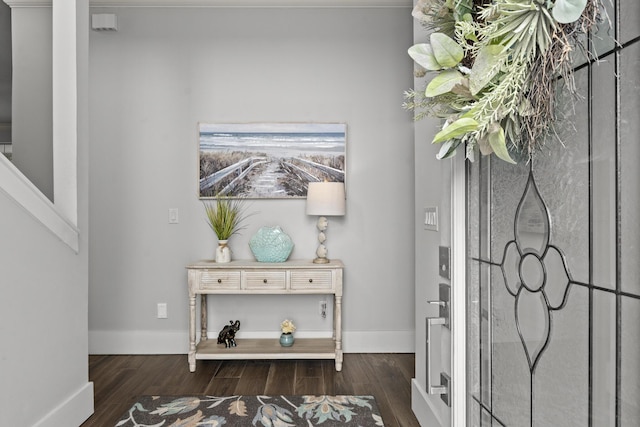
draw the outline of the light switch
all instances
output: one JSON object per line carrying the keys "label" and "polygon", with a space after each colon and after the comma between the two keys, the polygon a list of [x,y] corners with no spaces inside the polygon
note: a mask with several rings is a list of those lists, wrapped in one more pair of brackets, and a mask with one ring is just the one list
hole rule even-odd
{"label": "light switch", "polygon": [[438,231],[438,207],[424,207],[424,226],[425,230]]}
{"label": "light switch", "polygon": [[177,224],[179,223],[179,219],[178,210],[177,208],[170,208],[168,212],[168,220],[169,224]]}

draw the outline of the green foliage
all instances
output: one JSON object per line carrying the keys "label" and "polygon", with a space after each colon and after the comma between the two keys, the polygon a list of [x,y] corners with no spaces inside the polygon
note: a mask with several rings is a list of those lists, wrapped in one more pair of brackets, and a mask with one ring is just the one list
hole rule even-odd
{"label": "green foliage", "polygon": [[428,70],[435,71],[440,70],[443,68],[438,62],[433,54],[433,50],[430,44],[423,43],[421,44],[417,44],[409,48],[408,52],[411,58],[419,65]]}
{"label": "green foliage", "polygon": [[465,19],[465,17],[473,12],[473,0],[455,0],[454,4],[454,8],[456,20],[460,20]]}
{"label": "green foliage", "polygon": [[451,70],[446,70],[438,74],[428,85],[425,91],[425,96],[429,97],[433,97],[452,91],[455,85],[463,84],[464,76],[456,70],[450,69]]}
{"label": "green foliage", "polygon": [[477,95],[498,73],[504,63],[504,59],[502,55],[504,48],[502,45],[497,44],[484,47],[478,51],[473,67],[470,74],[470,90],[472,95]]}
{"label": "green foliage", "polygon": [[517,60],[525,62],[534,60],[537,53],[544,54],[552,41],[552,34],[555,29],[556,24],[547,8],[530,0],[496,0],[492,6],[485,9],[480,13],[480,18],[489,23],[480,29],[480,38],[501,44],[505,50],[511,49],[510,55]]}
{"label": "green foliage", "polygon": [[555,0],[554,6],[552,10],[553,18],[560,23],[570,23],[575,21],[578,19],[585,9],[587,4],[587,0]]}
{"label": "green foliage", "polygon": [[441,32],[448,35],[453,35],[456,23],[453,12],[453,0],[418,0],[418,1],[412,12],[412,16],[418,20],[423,25],[426,30]]}
{"label": "green foliage", "polygon": [[441,145],[441,148],[439,152],[436,156],[437,160],[445,159],[453,157],[456,153],[456,148],[463,142],[458,139],[449,139]]}
{"label": "green foliage", "polygon": [[246,227],[242,224],[247,217],[245,210],[245,200],[218,196],[214,202],[208,201],[203,202],[209,225],[215,233],[219,240],[226,240]]}
{"label": "green foliage", "polygon": [[433,143],[438,143],[453,139],[458,138],[464,135],[469,132],[476,130],[478,127],[478,122],[472,118],[461,118],[443,128],[440,132],[437,133],[432,142]]}
{"label": "green foliage", "polygon": [[514,164],[516,163],[509,154],[507,149],[505,135],[504,131],[501,126],[496,126],[497,129],[493,132],[489,133],[488,140],[489,140],[489,144],[494,153],[501,159],[510,163]]}
{"label": "green foliage", "polygon": [[[552,127],[555,119],[553,112],[556,82],[560,76],[567,82],[573,82],[571,67],[572,59],[570,53],[578,42],[594,25],[602,6],[598,0],[419,0],[412,14],[426,27],[433,30],[427,43],[417,44],[409,49],[409,54],[417,64],[433,74],[423,93],[411,90],[405,93],[405,108],[416,111],[416,120],[428,115],[445,118],[444,126],[431,142],[443,144],[436,158],[453,157],[458,146],[465,144],[467,158],[473,159],[477,150],[486,155],[493,153],[503,160],[514,164],[513,155],[520,160],[524,151],[530,156]],[[570,85],[565,88],[574,93],[576,89]]]}
{"label": "green foliage", "polygon": [[437,33],[432,33],[430,39],[435,59],[442,68],[452,68],[459,64],[464,55],[463,49],[458,44],[456,41],[444,34],[435,32]]}
{"label": "green foliage", "polygon": [[434,71],[452,68],[459,64],[464,55],[463,50],[456,41],[444,34],[435,32],[431,34],[430,40],[431,44],[424,43],[415,45],[408,49],[408,53],[412,59],[421,66],[428,70]]}

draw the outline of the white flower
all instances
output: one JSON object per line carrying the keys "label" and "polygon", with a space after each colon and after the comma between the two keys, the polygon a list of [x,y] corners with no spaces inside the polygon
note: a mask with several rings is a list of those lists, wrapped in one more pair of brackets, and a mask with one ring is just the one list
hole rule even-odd
{"label": "white flower", "polygon": [[282,333],[293,333],[296,329],[295,325],[294,324],[291,320],[287,319],[281,323],[281,327]]}

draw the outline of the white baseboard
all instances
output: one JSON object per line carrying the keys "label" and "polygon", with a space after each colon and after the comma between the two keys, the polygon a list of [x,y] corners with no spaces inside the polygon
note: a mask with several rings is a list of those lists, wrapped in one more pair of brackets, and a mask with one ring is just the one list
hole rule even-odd
{"label": "white baseboard", "polygon": [[343,332],[343,348],[346,353],[415,353],[415,331],[347,331]]}
{"label": "white baseboard", "polygon": [[162,332],[152,331],[89,331],[89,354],[187,354],[189,346],[188,333],[179,331]]}
{"label": "white baseboard", "polygon": [[[188,354],[188,333],[180,331],[167,332],[147,331],[89,331],[89,354]],[[415,331],[348,331],[343,333],[343,349],[345,353],[413,353],[415,349],[414,343]],[[278,333],[255,331],[239,331],[237,338],[277,338]],[[310,338],[331,337],[331,332],[318,331],[312,332],[297,332],[295,337],[304,338]],[[217,339],[217,332],[209,332],[207,336],[211,339]]]}
{"label": "white baseboard", "polygon": [[411,399],[412,403],[411,408],[418,421],[421,426],[443,426],[442,420],[438,416],[433,410],[424,390],[418,383],[414,377],[411,382]]}
{"label": "white baseboard", "polygon": [[94,413],[94,396],[93,383],[89,382],[75,393],[67,398],[59,405],[32,426],[35,427],[49,427],[72,426],[80,425]]}

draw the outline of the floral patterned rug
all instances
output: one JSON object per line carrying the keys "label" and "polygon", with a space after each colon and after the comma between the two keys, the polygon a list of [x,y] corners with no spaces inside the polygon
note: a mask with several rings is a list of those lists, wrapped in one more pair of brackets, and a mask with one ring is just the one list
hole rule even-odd
{"label": "floral patterned rug", "polygon": [[384,425],[373,396],[328,396],[229,396],[225,397],[205,396],[142,396],[120,419],[116,427],[179,427],[215,427],[219,426],[234,427],[248,426],[263,427],[286,427],[293,426],[316,427],[358,426],[363,427]]}

